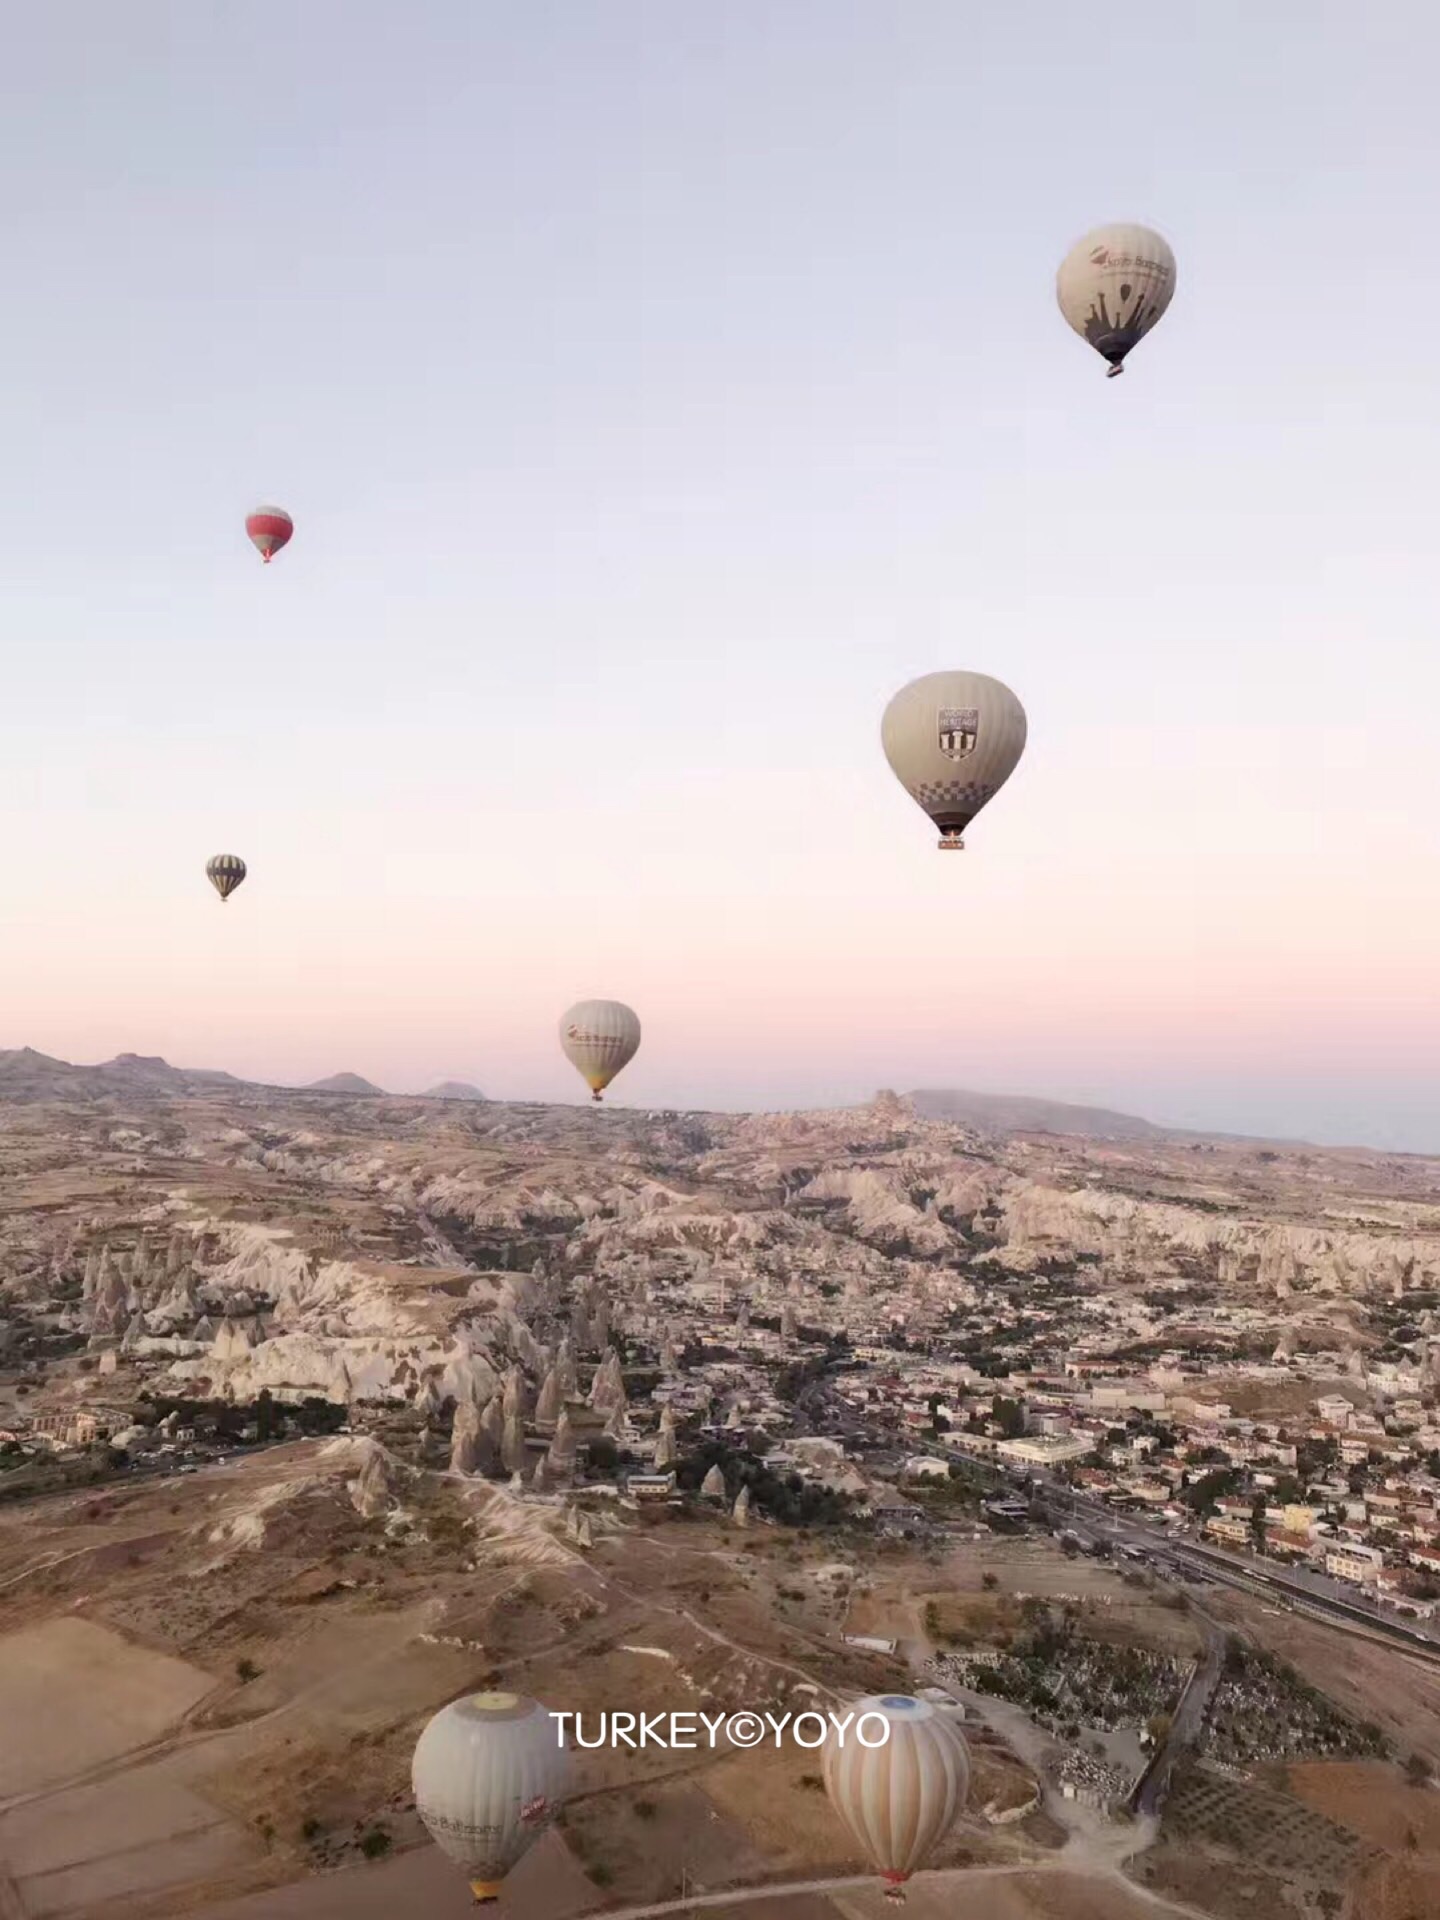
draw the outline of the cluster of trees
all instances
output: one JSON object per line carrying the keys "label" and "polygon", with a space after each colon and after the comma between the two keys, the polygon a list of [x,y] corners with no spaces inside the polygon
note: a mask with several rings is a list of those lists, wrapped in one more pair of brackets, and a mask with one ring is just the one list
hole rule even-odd
{"label": "cluster of trees", "polygon": [[784,1402],[793,1404],[810,1388],[822,1381],[831,1370],[851,1358],[850,1338],[843,1332],[828,1335],[817,1329],[800,1328],[799,1337],[811,1343],[824,1342],[825,1350],[820,1354],[810,1354],[799,1360],[785,1363],[775,1372],[773,1389],[777,1398]]}
{"label": "cluster of trees", "polygon": [[1113,1725],[1146,1718],[1157,1712],[1157,1689],[1168,1700],[1178,1681],[1173,1664],[1158,1656],[1133,1648],[1089,1640],[1077,1634],[1072,1614],[1055,1612],[1032,1598],[1023,1604],[1024,1630],[993,1666],[974,1666],[967,1683],[977,1691],[1014,1702],[1050,1723]]}
{"label": "cluster of trees", "polygon": [[1243,1759],[1263,1746],[1273,1752],[1294,1754],[1317,1751],[1332,1755],[1382,1756],[1388,1751],[1382,1730],[1373,1722],[1355,1723],[1284,1661],[1264,1649],[1245,1646],[1235,1635],[1226,1635],[1222,1684],[1210,1717],[1210,1737],[1220,1749]]}
{"label": "cluster of trees", "polygon": [[1219,1500],[1234,1493],[1242,1478],[1240,1471],[1232,1466],[1221,1469],[1213,1469],[1182,1488],[1179,1498],[1201,1519],[1216,1511]]}
{"label": "cluster of trees", "polygon": [[317,1396],[310,1396],[297,1404],[277,1402],[266,1388],[251,1403],[142,1393],[135,1411],[136,1425],[153,1426],[175,1413],[179,1424],[195,1428],[197,1432],[240,1445],[252,1437],[263,1443],[293,1434],[308,1437],[334,1434],[347,1422],[347,1408]]}
{"label": "cluster of trees", "polygon": [[1003,1438],[1010,1439],[1019,1437],[1025,1430],[1025,1415],[1023,1405],[1019,1400],[996,1393],[992,1398],[989,1414],[974,1412],[966,1419],[967,1431],[982,1431],[991,1423],[997,1425]]}
{"label": "cluster of trees", "polygon": [[712,1466],[718,1465],[725,1477],[728,1498],[735,1498],[743,1485],[750,1488],[752,1504],[762,1508],[782,1525],[798,1527],[841,1525],[854,1520],[850,1496],[802,1479],[799,1474],[782,1475],[767,1467],[762,1458],[748,1450],[734,1450],[721,1440],[705,1442],[676,1467],[678,1487],[695,1494]]}

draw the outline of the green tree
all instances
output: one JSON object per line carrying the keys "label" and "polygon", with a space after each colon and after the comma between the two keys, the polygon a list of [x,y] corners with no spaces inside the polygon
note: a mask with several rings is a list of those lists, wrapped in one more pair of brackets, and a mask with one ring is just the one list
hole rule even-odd
{"label": "green tree", "polygon": [[1266,1540],[1266,1499],[1264,1491],[1255,1493],[1249,1522],[1252,1542],[1256,1551],[1263,1553]]}
{"label": "green tree", "polygon": [[1000,1426],[1002,1437],[1008,1439],[1019,1438],[1025,1431],[1025,1421],[1023,1409],[1020,1401],[997,1394],[992,1397],[991,1419]]}
{"label": "green tree", "polygon": [[1215,1512],[1218,1500],[1233,1491],[1238,1475],[1234,1468],[1207,1473],[1184,1489],[1180,1497],[1196,1514],[1203,1518]]}

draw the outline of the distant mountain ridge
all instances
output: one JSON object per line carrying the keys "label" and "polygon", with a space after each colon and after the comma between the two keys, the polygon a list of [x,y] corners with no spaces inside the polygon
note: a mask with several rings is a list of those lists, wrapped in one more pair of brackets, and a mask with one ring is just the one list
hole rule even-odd
{"label": "distant mountain ridge", "polygon": [[1176,1132],[1138,1116],[1112,1110],[1030,1096],[990,1094],[963,1089],[915,1090],[906,1096],[921,1116],[1005,1132],[1038,1131],[1092,1138],[1155,1139],[1173,1137]]}
{"label": "distant mountain ridge", "polygon": [[[153,1097],[190,1097],[234,1091],[302,1092],[353,1098],[398,1098],[485,1102],[488,1096],[470,1082],[446,1079],[417,1094],[393,1096],[355,1072],[340,1072],[301,1088],[248,1080],[223,1071],[176,1068],[160,1057],[125,1052],[96,1065],[73,1064],[24,1046],[0,1051],[0,1101],[18,1104]],[[1304,1146],[1304,1141],[1163,1126],[1139,1116],[1103,1108],[1022,1095],[984,1093],[966,1089],[921,1089],[902,1096],[919,1116],[1000,1132],[1043,1132],[1084,1138],[1126,1140],[1252,1141],[1273,1146]]]}
{"label": "distant mountain ridge", "polygon": [[27,1048],[0,1051],[0,1097],[19,1102],[74,1099],[89,1100],[128,1094],[159,1093],[182,1094],[241,1087],[250,1084],[224,1072],[206,1070],[186,1071],[172,1067],[161,1058],[125,1053],[98,1065],[75,1065]]}
{"label": "distant mountain ridge", "polygon": [[1246,1134],[1223,1130],[1168,1126],[1120,1111],[1023,1095],[991,1094],[963,1089],[917,1090],[904,1096],[922,1117],[952,1121],[998,1132],[1041,1132],[1096,1139],[1239,1143],[1273,1147],[1301,1148],[1315,1144],[1299,1137]]}
{"label": "distant mountain ridge", "polygon": [[[0,1051],[0,1101],[32,1103],[100,1100],[151,1095],[182,1097],[248,1089],[290,1091],[297,1089],[269,1088],[268,1083],[249,1081],[223,1071],[180,1069],[159,1057],[122,1053],[108,1061],[92,1065],[71,1063],[25,1047]],[[380,1097],[383,1091],[355,1074],[338,1074],[308,1090]]]}

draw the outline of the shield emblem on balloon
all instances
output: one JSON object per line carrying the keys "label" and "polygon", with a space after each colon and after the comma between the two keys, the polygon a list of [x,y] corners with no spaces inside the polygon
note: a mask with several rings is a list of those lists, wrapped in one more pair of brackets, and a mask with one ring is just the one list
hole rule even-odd
{"label": "shield emblem on balloon", "polygon": [[942,708],[939,713],[938,743],[940,752],[950,761],[960,761],[974,751],[978,740],[979,710],[974,708],[960,709]]}

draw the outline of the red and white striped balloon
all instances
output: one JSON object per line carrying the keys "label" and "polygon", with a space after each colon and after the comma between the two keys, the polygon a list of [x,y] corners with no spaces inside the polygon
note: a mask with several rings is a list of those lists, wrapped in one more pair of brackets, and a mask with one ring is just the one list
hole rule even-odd
{"label": "red and white striped balloon", "polygon": [[292,517],[282,508],[272,505],[259,506],[246,517],[246,533],[266,564],[290,541],[294,530]]}

